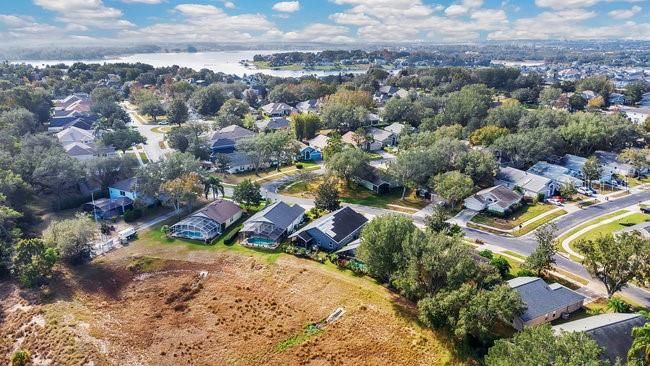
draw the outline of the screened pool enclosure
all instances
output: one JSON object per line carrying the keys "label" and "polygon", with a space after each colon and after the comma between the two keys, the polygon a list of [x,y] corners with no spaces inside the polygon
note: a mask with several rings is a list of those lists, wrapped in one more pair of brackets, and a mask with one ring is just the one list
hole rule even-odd
{"label": "screened pool enclosure", "polygon": [[193,215],[195,216],[190,216],[170,227],[170,232],[172,236],[205,241],[209,241],[221,234],[222,229],[221,225],[212,219],[201,215]]}

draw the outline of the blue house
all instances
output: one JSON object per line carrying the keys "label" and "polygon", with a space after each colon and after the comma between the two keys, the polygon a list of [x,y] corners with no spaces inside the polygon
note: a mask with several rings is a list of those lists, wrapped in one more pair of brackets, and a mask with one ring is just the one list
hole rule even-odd
{"label": "blue house", "polygon": [[322,250],[329,252],[337,251],[358,238],[363,227],[368,221],[366,217],[347,206],[338,210],[316,220],[289,236],[296,245],[308,248],[318,247]]}
{"label": "blue house", "polygon": [[112,199],[116,199],[126,197],[133,201],[139,200],[147,205],[153,205],[156,201],[156,199],[150,196],[147,196],[139,193],[137,187],[137,177],[131,177],[118,182],[108,187],[109,191],[109,197]]}
{"label": "blue house", "polygon": [[315,161],[322,160],[322,155],[321,151],[314,147],[300,143],[301,148],[298,156],[298,160],[305,161]]}

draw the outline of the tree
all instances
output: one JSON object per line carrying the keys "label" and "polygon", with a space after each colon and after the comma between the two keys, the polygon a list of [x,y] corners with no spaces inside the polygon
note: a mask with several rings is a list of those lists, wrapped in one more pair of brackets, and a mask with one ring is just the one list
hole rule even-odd
{"label": "tree", "polygon": [[204,188],[204,193],[206,200],[210,192],[212,192],[213,200],[216,200],[220,192],[222,196],[225,196],[224,190],[224,186],[222,182],[218,177],[214,175],[210,175],[205,179],[203,180]]}
{"label": "tree", "polygon": [[591,188],[591,182],[595,179],[599,179],[602,173],[602,168],[599,162],[595,156],[590,156],[585,162],[582,168],[582,172],[585,179],[587,186]]}
{"label": "tree", "polygon": [[27,134],[32,134],[37,132],[42,126],[37,119],[35,115],[26,109],[22,108],[18,108],[0,113],[0,131],[14,137],[21,137]]}
{"label": "tree", "polygon": [[333,180],[328,180],[319,185],[316,191],[314,202],[315,207],[320,210],[330,211],[331,212],[340,209],[340,203],[338,190],[336,184]]}
{"label": "tree", "polygon": [[40,187],[45,191],[52,193],[57,197],[57,205],[59,205],[64,194],[77,189],[79,183],[83,175],[83,171],[79,162],[67,154],[59,150],[51,150],[52,154],[44,157],[39,161],[31,176],[31,180],[33,184]]}
{"label": "tree", "polygon": [[178,129],[172,129],[165,137],[170,147],[177,150],[181,152],[186,152],[189,147],[190,143],[188,138]]}
{"label": "tree", "polygon": [[629,351],[628,352],[628,361],[634,361],[637,359],[638,355],[642,355],[643,361],[646,364],[650,364],[650,317],[650,312],[646,311],[641,311],[640,314],[649,320],[648,322],[641,326],[635,327],[632,330],[633,342]]}
{"label": "tree", "polygon": [[335,132],[333,132],[329,137],[327,144],[323,150],[323,156],[326,161],[332,156],[333,156],[337,153],[342,151],[344,146],[341,135]]}
{"label": "tree", "polygon": [[179,211],[182,203],[187,203],[191,212],[192,203],[196,201],[203,191],[201,187],[201,181],[199,175],[195,173],[189,175],[176,178],[162,183],[159,190],[169,199],[176,211]]}
{"label": "tree", "polygon": [[73,264],[77,264],[82,262],[89,258],[92,252],[92,240],[96,237],[97,229],[95,225],[89,216],[82,214],[77,214],[74,218],[57,221],[52,222],[43,233],[43,240],[48,247],[56,248],[61,258],[66,261]]}
{"label": "tree", "polygon": [[361,106],[367,109],[371,109],[375,106],[371,95],[368,91],[360,90],[355,90],[339,89],[336,93],[332,94],[327,97],[327,103],[331,103],[333,104],[337,103],[352,106]]}
{"label": "tree", "polygon": [[580,111],[584,110],[586,105],[587,105],[587,100],[581,95],[577,93],[575,93],[569,97],[569,105],[571,110],[574,111]]}
{"label": "tree", "polygon": [[616,313],[629,313],[631,310],[631,305],[619,298],[613,297],[607,300],[607,309],[608,309]]}
{"label": "tree", "polygon": [[644,94],[650,91],[650,84],[646,81],[636,81],[627,85],[625,90],[625,94],[627,101],[633,105],[641,101],[643,94]]}
{"label": "tree", "polygon": [[198,89],[192,93],[190,100],[190,105],[200,114],[206,116],[211,116],[217,113],[225,101],[223,90],[218,84],[212,84],[206,87]]}
{"label": "tree", "polygon": [[353,177],[361,172],[362,169],[366,168],[369,159],[366,153],[361,150],[354,148],[344,148],[343,150],[330,157],[326,162],[326,166],[329,171],[335,175],[345,180],[346,184],[349,186]]}
{"label": "tree", "polygon": [[601,96],[596,96],[588,101],[587,104],[587,109],[590,111],[596,111],[602,109],[605,105],[605,101],[603,97]]}
{"label": "tree", "polygon": [[340,103],[326,103],[322,109],[321,114],[321,121],[326,128],[336,129],[342,133],[347,131],[354,130],[365,125],[367,121],[368,110],[363,107],[359,106],[348,105]]}
{"label": "tree", "polygon": [[574,184],[569,182],[564,182],[566,183],[561,184],[559,189],[560,195],[562,198],[569,199],[578,192]]}
{"label": "tree", "polygon": [[540,92],[539,99],[539,104],[545,106],[552,106],[553,103],[558,99],[559,99],[562,94],[562,90],[558,88],[550,87],[546,88],[545,88]]}
{"label": "tree", "polygon": [[597,94],[606,98],[615,90],[614,84],[605,76],[594,76],[579,80],[576,84],[576,90],[580,92],[589,90],[593,91]]}
{"label": "tree", "polygon": [[165,110],[160,101],[156,98],[152,98],[145,101],[140,105],[138,109],[139,113],[143,114],[148,115],[152,118],[154,123],[158,122],[157,121],[157,117],[165,114]]}
{"label": "tree", "polygon": [[558,229],[554,223],[550,223],[538,228],[535,232],[535,238],[537,243],[537,247],[531,255],[526,258],[525,267],[537,273],[537,276],[541,276],[545,272],[551,270],[555,261],[554,257],[556,253],[555,242],[555,237]]}
{"label": "tree", "polygon": [[220,128],[232,125],[237,125],[241,126],[243,124],[242,121],[245,115],[249,113],[250,106],[246,102],[231,98],[231,99],[226,100],[219,110],[217,117],[217,123]]}
{"label": "tree", "polygon": [[106,132],[102,135],[102,139],[104,144],[108,146],[112,146],[116,149],[121,151],[124,153],[129,149],[136,145],[143,143],[146,143],[147,139],[143,136],[137,130],[129,128],[124,129],[119,129],[114,131]]}
{"label": "tree", "polygon": [[495,108],[489,109],[487,117],[485,121],[487,125],[493,125],[504,128],[513,129],[517,127],[519,121],[527,112],[525,108],[518,103],[513,105],[507,105],[503,104]]}
{"label": "tree", "polygon": [[456,338],[462,339],[469,335],[482,341],[489,336],[494,326],[505,319],[513,319],[523,313],[526,307],[518,293],[507,285],[499,285],[489,290],[485,289],[478,289],[469,284],[464,284],[458,289],[445,289],[431,296],[426,297],[418,302],[419,316],[420,320],[428,326],[435,328],[446,326],[453,331]]}
{"label": "tree", "polygon": [[625,232],[614,236],[610,235],[602,236],[594,240],[587,241],[581,240],[576,244],[576,248],[584,255],[583,264],[590,274],[598,279],[604,284],[609,298],[622,289],[633,279],[644,282],[650,278],[650,241],[642,238],[638,232],[629,233]]}
{"label": "tree", "polygon": [[461,158],[462,173],[463,173],[471,177],[474,182],[478,185],[484,186],[491,186],[499,168],[499,165],[491,151],[487,150],[471,150]]}
{"label": "tree", "polygon": [[403,260],[402,256],[403,248],[403,243],[410,240],[418,240],[422,235],[412,221],[406,217],[395,215],[384,215],[375,218],[364,226],[360,237],[361,243],[357,252],[358,257],[364,262],[368,269],[368,273],[375,278],[383,282],[388,282],[396,271],[403,266]]}
{"label": "tree", "polygon": [[100,157],[92,159],[86,162],[85,166],[86,174],[85,172],[86,178],[90,178],[99,182],[103,190],[107,190],[110,185],[119,181],[133,176],[137,167],[140,165],[134,156],[122,155],[124,156],[118,156]]}
{"label": "tree", "polygon": [[460,171],[451,171],[446,173],[440,174],[432,178],[431,185],[439,195],[450,203],[453,208],[461,201],[470,195],[474,189],[474,185],[471,177],[461,173]]}
{"label": "tree", "polygon": [[493,144],[498,138],[509,134],[510,131],[504,127],[500,127],[492,125],[487,126],[483,127],[476,130],[470,135],[469,140],[472,145],[489,146]]}
{"label": "tree", "polygon": [[320,127],[320,120],[317,114],[309,113],[296,114],[291,115],[291,127],[294,134],[297,140],[301,141],[311,139],[315,137]]}
{"label": "tree", "polygon": [[172,124],[176,124],[180,126],[187,121],[189,117],[188,110],[187,106],[184,100],[180,99],[174,99],[169,106],[167,113],[167,121]]}
{"label": "tree", "polygon": [[244,204],[249,207],[256,206],[260,204],[262,197],[260,190],[260,186],[258,182],[253,182],[249,179],[247,179],[235,186],[233,195],[233,199],[237,202]]}
{"label": "tree", "polygon": [[495,342],[494,346],[490,348],[485,358],[485,365],[490,366],[513,366],[526,365],[549,366],[557,365],[570,366],[603,366],[608,364],[599,358],[602,350],[592,338],[583,332],[567,332],[556,335],[548,324],[539,326],[527,327],[522,331],[515,334],[513,338],[500,339]]}
{"label": "tree", "polygon": [[498,271],[502,278],[506,279],[508,275],[511,268],[511,266],[507,259],[501,256],[497,256],[490,259],[490,264],[494,266]]}
{"label": "tree", "polygon": [[428,229],[434,232],[443,232],[447,230],[451,226],[447,221],[450,217],[447,211],[443,206],[439,205],[433,205],[431,214],[425,217],[425,224]]}
{"label": "tree", "polygon": [[220,172],[225,172],[229,163],[230,163],[230,159],[227,154],[221,153],[217,153],[215,159],[215,165]]}
{"label": "tree", "polygon": [[465,85],[461,90],[450,94],[445,106],[444,112],[436,116],[436,120],[439,125],[458,123],[467,127],[469,131],[473,131],[481,127],[484,117],[486,116],[492,102],[492,90],[482,84]]}
{"label": "tree", "polygon": [[388,163],[388,174],[397,180],[403,187],[401,199],[403,200],[405,196],[407,188],[413,188],[419,186],[425,185],[430,174],[429,157],[425,149],[418,148],[401,150],[396,159]]}
{"label": "tree", "polygon": [[46,247],[44,241],[40,239],[26,239],[18,241],[15,248],[15,255],[13,259],[13,269],[19,281],[23,286],[30,287],[34,287],[50,276],[53,267],[57,260],[58,255],[55,249]]}
{"label": "tree", "polygon": [[165,235],[166,238],[169,238],[170,230],[170,226],[168,225],[163,225],[160,230],[163,235]]}
{"label": "tree", "polygon": [[407,98],[402,98],[396,97],[388,100],[385,105],[383,112],[383,118],[385,122],[406,122],[414,126],[418,126],[424,114],[425,110],[424,106],[419,102],[414,102]]}
{"label": "tree", "polygon": [[642,171],[650,168],[650,149],[646,148],[642,149],[631,148],[627,148],[619,154],[618,159],[623,162],[626,162],[634,166],[637,171]]}

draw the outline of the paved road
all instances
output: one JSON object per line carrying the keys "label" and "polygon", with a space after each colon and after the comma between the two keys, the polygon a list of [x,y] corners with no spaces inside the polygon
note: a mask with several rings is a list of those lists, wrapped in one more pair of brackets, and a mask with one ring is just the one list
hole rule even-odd
{"label": "paved road", "polygon": [[164,134],[152,131],[153,129],[161,126],[154,125],[142,124],[138,118],[136,111],[125,104],[122,104],[122,108],[128,113],[131,118],[133,124],[143,136],[147,138],[147,143],[142,145],[149,160],[153,162],[165,159],[166,149],[162,149],[159,144],[160,142],[164,140]]}

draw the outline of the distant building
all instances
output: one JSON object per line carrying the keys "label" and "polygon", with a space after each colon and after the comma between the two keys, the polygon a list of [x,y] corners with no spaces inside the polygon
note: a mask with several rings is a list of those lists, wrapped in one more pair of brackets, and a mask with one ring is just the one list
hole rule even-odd
{"label": "distant building", "polygon": [[297,110],[302,113],[316,113],[320,110],[321,104],[320,100],[316,99],[309,99],[311,100],[304,101],[297,104],[296,107]]}
{"label": "distant building", "polygon": [[525,327],[547,323],[559,318],[564,314],[570,314],[582,308],[585,298],[586,297],[566,287],[556,283],[548,285],[543,279],[535,277],[518,277],[507,281],[507,284],[516,291],[517,291],[527,308],[521,316],[513,320],[512,324],[515,329],[521,330]]}
{"label": "distant building", "polygon": [[280,117],[274,117],[272,118],[255,122],[255,125],[260,132],[268,131],[272,131],[283,130],[289,129],[291,123],[286,118]]}
{"label": "distant building", "polygon": [[541,194],[547,197],[551,197],[559,187],[551,179],[524,171],[510,167],[501,167],[497,173],[495,180],[495,185],[501,184],[513,190],[520,189],[526,197],[534,198]]}
{"label": "distant building", "polygon": [[285,103],[270,103],[261,107],[262,111],[267,115],[271,117],[285,117],[296,111],[294,108]]}
{"label": "distant building", "polygon": [[208,137],[208,143],[213,154],[220,153],[232,153],[235,149],[237,142],[241,140],[255,136],[255,132],[246,129],[237,125],[230,125],[212,133]]}
{"label": "distant building", "polygon": [[327,146],[329,142],[330,138],[329,137],[325,135],[320,134],[309,140],[307,141],[309,146],[311,146],[317,149],[322,152]]}
{"label": "distant building", "polygon": [[520,204],[524,196],[502,185],[498,185],[480,191],[464,200],[464,204],[466,208],[477,211],[481,211],[485,210],[499,214],[504,214],[513,210]]}
{"label": "distant building", "polygon": [[554,326],[553,329],[556,333],[569,332],[584,332],[594,340],[603,350],[601,358],[615,364],[618,359],[623,360],[627,359],[627,354],[633,342],[632,331],[633,328],[642,326],[649,321],[639,314],[606,313],[589,317]]}
{"label": "distant building", "polygon": [[583,186],[584,183],[579,174],[572,170],[564,166],[549,163],[545,161],[540,161],[527,170],[528,173],[545,177],[553,181],[558,189],[564,184],[569,184],[578,187]]}
{"label": "distant building", "polygon": [[380,169],[369,165],[367,165],[352,178],[355,182],[373,192],[377,194],[384,194],[389,193],[391,189],[401,187],[401,185],[397,183],[384,172]]}
{"label": "distant building", "polygon": [[361,230],[368,220],[361,214],[346,206],[338,210],[324,216],[316,220],[289,236],[295,244],[307,248],[317,247],[322,250],[330,252],[338,250],[359,237]]}
{"label": "distant building", "polygon": [[109,191],[109,196],[111,199],[115,199],[123,197],[127,197],[133,201],[139,200],[147,205],[151,205],[155,203],[157,199],[143,194],[138,188],[138,181],[137,177],[132,177],[117,182],[113,184],[108,187]]}
{"label": "distant building", "polygon": [[299,143],[300,147],[300,150],[298,156],[298,160],[307,161],[315,161],[322,160],[322,152],[316,148],[302,143]]}

